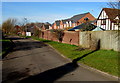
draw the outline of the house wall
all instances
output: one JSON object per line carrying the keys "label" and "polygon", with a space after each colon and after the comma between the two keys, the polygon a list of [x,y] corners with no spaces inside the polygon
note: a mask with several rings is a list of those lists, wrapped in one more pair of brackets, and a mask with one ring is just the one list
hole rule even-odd
{"label": "house wall", "polygon": [[76,25],[76,23],[72,23],[72,27],[75,27]]}
{"label": "house wall", "polygon": [[114,30],[111,26],[111,22],[110,19],[107,19],[106,22],[106,30],[112,30],[110,29],[111,27],[113,31]]}
{"label": "house wall", "polygon": [[79,45],[81,45],[83,47],[89,48],[90,46],[91,40],[93,39],[100,40],[100,48],[103,49],[112,49],[116,51],[120,51],[120,47],[119,49],[118,44],[120,40],[120,35],[117,33],[120,33],[120,31],[116,31],[118,30],[114,31],[90,31],[80,32],[79,35],[80,35],[79,38]]}
{"label": "house wall", "polygon": [[45,30],[45,26],[43,24],[42,29],[43,30]]}
{"label": "house wall", "polygon": [[108,30],[119,30],[119,29],[118,25],[115,25],[115,23],[111,23],[111,29]]}
{"label": "house wall", "polygon": [[[106,30],[118,30],[118,25],[116,25],[113,23],[111,21],[105,11],[103,10],[100,14],[100,15],[97,21],[97,26],[98,26]],[[102,20],[100,19],[106,19],[106,24],[104,25],[102,25]]]}
{"label": "house wall", "polygon": [[112,28],[113,26],[114,30],[119,30],[119,28],[117,24],[116,26],[113,22],[112,24]]}
{"label": "house wall", "polygon": [[66,27],[69,27],[69,23],[70,22],[66,21]]}
{"label": "house wall", "polygon": [[72,27],[72,22],[70,20],[69,23],[70,27]]}
{"label": "house wall", "polygon": [[54,29],[60,29],[61,27],[62,26],[57,26],[56,23],[54,23],[53,28]]}
{"label": "house wall", "polygon": [[26,36],[31,36],[31,32],[26,32]]}
{"label": "house wall", "polygon": [[26,33],[23,31],[21,32],[22,36],[25,36]]}
{"label": "house wall", "polygon": [[60,26],[57,26],[57,29],[60,29]]}
{"label": "house wall", "polygon": [[52,26],[49,26],[49,29],[53,29]]}
{"label": "house wall", "polygon": [[57,29],[56,23],[55,24],[54,22],[53,29]]}
{"label": "house wall", "polygon": [[[98,26],[106,30],[110,30],[111,26],[110,27],[111,22],[109,18],[108,20],[108,17],[105,11],[103,10],[100,15],[97,21],[97,26]],[[102,25],[102,20],[100,19],[106,19],[106,24],[104,25]]]}
{"label": "house wall", "polygon": [[101,12],[101,16],[100,14],[99,19],[104,19],[108,18],[108,17],[105,11],[104,10]]}
{"label": "house wall", "polygon": [[84,22],[86,21],[83,19],[87,18],[91,21],[94,21],[95,19],[95,17],[93,16],[89,13],[87,14],[79,20],[77,21],[80,22],[76,24],[79,25],[83,23]]}
{"label": "house wall", "polygon": [[116,29],[114,23],[112,23],[111,26],[112,30],[115,30]]}
{"label": "house wall", "polygon": [[60,29],[61,29],[65,28],[63,27],[63,23],[64,22],[60,21]]}

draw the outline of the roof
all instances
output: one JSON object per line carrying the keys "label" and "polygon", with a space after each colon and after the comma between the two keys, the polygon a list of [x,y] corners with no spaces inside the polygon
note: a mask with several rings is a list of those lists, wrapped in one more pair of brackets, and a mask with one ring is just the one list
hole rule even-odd
{"label": "roof", "polygon": [[103,31],[105,30],[100,27],[96,27],[96,28],[91,31]]}
{"label": "roof", "polygon": [[96,19],[92,21],[89,21],[92,23],[96,23],[98,21]]}
{"label": "roof", "polygon": [[[73,22],[72,23],[76,22],[87,14],[90,12],[87,13],[79,14],[72,17],[68,19],[61,20],[63,23],[64,24],[69,21]],[[57,25],[58,27],[59,25],[59,21],[55,21]]]}
{"label": "roof", "polygon": [[60,26],[60,20],[57,20],[56,22],[55,20],[56,26]]}
{"label": "roof", "polygon": [[36,23],[35,25],[40,28],[42,27],[44,23]]}
{"label": "roof", "polygon": [[83,23],[73,28],[68,30],[69,31],[75,31],[75,29],[78,29],[84,31],[91,31],[97,27],[97,26],[88,22],[87,23]]}
{"label": "roof", "polygon": [[[119,15],[120,9],[107,8],[103,8],[99,16],[100,16],[103,10],[105,11],[108,16],[109,19],[113,21],[117,16],[120,17],[120,13]],[[99,18],[99,17],[98,16],[98,18]]]}
{"label": "roof", "polygon": [[71,21],[73,20],[69,19],[63,19],[65,20],[60,20],[64,23],[62,24],[66,24],[66,22]]}
{"label": "roof", "polygon": [[52,25],[48,22],[44,23],[47,25],[51,25],[50,26]]}
{"label": "roof", "polygon": [[[68,19],[61,20],[63,23],[64,25],[67,21],[71,21],[72,23],[76,22],[87,14],[90,12],[88,12],[86,13],[75,15],[72,17]],[[55,25],[60,26],[60,20],[58,20],[54,22],[57,24]]]}
{"label": "roof", "polygon": [[74,22],[76,22],[87,14],[90,12],[87,13],[79,14],[72,17],[69,19],[72,20]]}
{"label": "roof", "polygon": [[16,28],[20,28],[20,26],[19,25],[15,25]]}
{"label": "roof", "polygon": [[45,29],[49,29],[49,25],[45,25],[47,24],[44,25]]}
{"label": "roof", "polygon": [[63,24],[66,24],[67,21],[69,21],[69,19],[64,19],[66,20],[62,20]]}

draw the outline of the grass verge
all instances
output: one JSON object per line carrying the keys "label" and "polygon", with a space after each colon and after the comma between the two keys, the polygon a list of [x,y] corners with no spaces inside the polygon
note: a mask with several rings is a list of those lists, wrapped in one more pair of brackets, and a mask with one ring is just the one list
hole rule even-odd
{"label": "grass verge", "polygon": [[79,50],[80,47],[78,46],[66,44],[53,41],[41,39],[33,37],[33,39],[35,39],[46,43],[51,45],[61,53],[65,56],[73,60],[81,57],[87,54],[88,55],[84,57],[77,61],[79,62],[95,68],[102,71],[106,72],[113,75],[118,76],[119,71],[118,70],[118,52],[111,50],[100,50],[93,52],[92,51],[92,50],[85,49],[83,50]]}
{"label": "grass verge", "polygon": [[13,45],[13,43],[8,39],[1,39],[0,41],[2,45],[2,49],[0,55],[0,57],[4,58],[7,53],[12,49]]}

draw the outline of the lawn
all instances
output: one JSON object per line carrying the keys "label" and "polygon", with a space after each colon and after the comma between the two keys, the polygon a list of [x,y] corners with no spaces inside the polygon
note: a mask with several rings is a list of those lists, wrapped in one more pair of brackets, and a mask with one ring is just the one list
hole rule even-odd
{"label": "lawn", "polygon": [[3,54],[3,58],[5,54],[9,51],[10,51],[11,47],[12,49],[13,43],[8,39],[1,39],[0,41],[2,44],[2,52],[0,54],[1,57]]}
{"label": "lawn", "polygon": [[[88,54],[87,56],[86,56],[81,59],[77,61],[79,62],[95,68],[108,73],[113,75],[118,76],[118,52],[111,50],[99,50],[92,53],[91,52],[93,51],[91,50],[86,49],[82,50],[78,50],[81,48],[79,46],[71,45],[57,42],[53,41],[46,40],[42,39],[34,38],[34,39],[45,42],[46,43],[51,45],[52,46],[65,56],[73,60],[82,56],[86,54]],[[87,53],[91,53],[89,54]]]}

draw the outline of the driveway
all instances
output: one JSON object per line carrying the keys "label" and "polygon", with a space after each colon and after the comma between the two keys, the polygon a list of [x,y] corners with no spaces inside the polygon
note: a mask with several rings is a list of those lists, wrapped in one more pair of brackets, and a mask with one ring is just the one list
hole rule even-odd
{"label": "driveway", "polygon": [[64,58],[52,48],[49,46],[39,41],[31,40],[33,39],[28,39],[20,38],[16,36],[17,37],[9,37],[12,39],[15,44],[13,51],[6,56],[3,61],[3,73],[2,77],[3,79],[3,83],[15,83],[17,82],[22,83],[26,82],[27,83],[31,82],[35,83],[39,83],[43,81],[44,81],[43,83],[47,82],[50,83],[61,81],[69,81],[67,82],[74,81],[105,81],[105,83],[116,83],[114,79],[105,76],[89,70],[77,65],[77,64],[71,62],[67,59]]}

